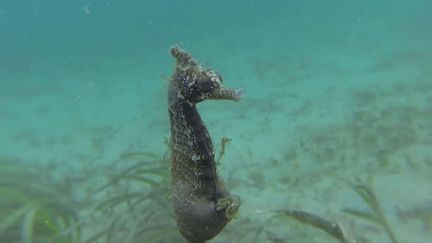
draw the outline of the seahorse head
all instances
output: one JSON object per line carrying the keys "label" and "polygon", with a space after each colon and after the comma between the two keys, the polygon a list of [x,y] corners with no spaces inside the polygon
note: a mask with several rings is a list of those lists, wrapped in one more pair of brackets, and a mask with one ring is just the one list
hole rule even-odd
{"label": "seahorse head", "polygon": [[175,73],[171,79],[171,81],[177,90],[177,96],[191,103],[197,103],[207,99],[220,99],[239,100],[243,92],[241,89],[229,89],[222,86],[222,77],[211,68],[205,68],[201,65],[187,53],[183,50],[176,46],[171,49],[171,54],[177,60]]}

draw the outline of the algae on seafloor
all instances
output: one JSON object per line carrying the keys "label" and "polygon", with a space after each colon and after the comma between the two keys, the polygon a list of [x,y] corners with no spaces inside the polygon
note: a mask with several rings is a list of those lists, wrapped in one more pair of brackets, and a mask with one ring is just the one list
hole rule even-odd
{"label": "algae on seafloor", "polygon": [[76,206],[70,196],[65,192],[55,187],[55,183],[51,183],[44,175],[44,171],[42,171],[32,168],[18,160],[6,158],[0,160],[0,242],[21,243],[76,243],[80,242],[80,225]]}
{"label": "algae on seafloor", "polygon": [[104,175],[106,182],[91,192],[88,198],[95,216],[96,221],[106,222],[101,225],[84,240],[84,243],[97,242],[119,242],[120,240],[125,243],[142,242],[174,242],[180,239],[174,222],[172,219],[172,212],[169,210],[171,202],[169,198],[169,163],[166,159],[161,159],[156,155],[143,152],[132,152],[122,154],[109,167],[111,172]]}
{"label": "algae on seafloor", "polygon": [[322,230],[326,233],[330,235],[335,239],[342,243],[353,243],[356,241],[350,237],[344,230],[341,224],[335,221],[329,220],[325,218],[312,213],[307,212],[298,210],[285,209],[283,210],[274,210],[279,214],[287,216],[300,222],[314,227]]}
{"label": "algae on seafloor", "polygon": [[366,204],[370,209],[366,211],[355,209],[344,209],[343,211],[354,216],[376,224],[383,228],[383,229],[393,243],[397,243],[399,242],[396,237],[389,223],[380,203],[377,197],[371,187],[363,184],[358,184],[352,187],[355,191]]}

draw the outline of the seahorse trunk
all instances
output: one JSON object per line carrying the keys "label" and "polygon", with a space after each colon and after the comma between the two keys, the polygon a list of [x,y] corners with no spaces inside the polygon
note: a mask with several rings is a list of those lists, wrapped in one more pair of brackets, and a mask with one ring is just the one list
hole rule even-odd
{"label": "seahorse trunk", "polygon": [[240,204],[239,198],[231,194],[224,188],[217,175],[213,144],[206,128],[196,108],[196,104],[206,99],[225,99],[238,100],[241,94],[239,90],[226,89],[222,86],[220,77],[212,69],[205,69],[200,65],[188,53],[177,47],[173,47],[170,52],[177,60],[176,72],[171,76],[168,92],[169,113],[171,126],[171,160],[172,192],[173,204],[178,228],[189,243],[199,243],[207,241],[217,235],[232,218],[237,211]]}

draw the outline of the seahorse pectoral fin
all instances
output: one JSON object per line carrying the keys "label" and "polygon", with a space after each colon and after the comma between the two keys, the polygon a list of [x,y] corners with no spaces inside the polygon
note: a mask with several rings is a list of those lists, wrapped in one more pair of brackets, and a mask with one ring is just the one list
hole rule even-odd
{"label": "seahorse pectoral fin", "polygon": [[239,101],[243,95],[245,91],[242,89],[232,89],[223,87],[219,87],[221,88],[216,89],[212,92],[206,95],[207,100],[208,99],[229,100]]}
{"label": "seahorse pectoral fin", "polygon": [[240,198],[236,195],[230,195],[228,196],[219,198],[216,203],[215,208],[216,212],[223,212],[225,216],[229,221],[233,219],[235,216],[239,208],[241,203]]}

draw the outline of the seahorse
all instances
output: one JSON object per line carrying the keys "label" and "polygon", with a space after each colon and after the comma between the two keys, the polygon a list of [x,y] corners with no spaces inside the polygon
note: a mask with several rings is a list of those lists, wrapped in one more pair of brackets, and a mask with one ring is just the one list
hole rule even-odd
{"label": "seahorse", "polygon": [[222,84],[222,77],[210,68],[205,68],[201,65],[188,53],[176,45],[170,49],[170,53],[176,60],[175,72],[170,78],[168,88],[168,109],[171,128],[170,148],[171,156],[171,164],[170,168],[173,206],[178,229],[188,243],[202,243],[215,237],[236,214],[240,205],[240,198],[227,190],[218,176],[216,168],[214,148],[209,133],[198,112],[196,104],[205,100],[231,100],[238,101],[243,93],[243,89],[233,89],[225,88]]}

